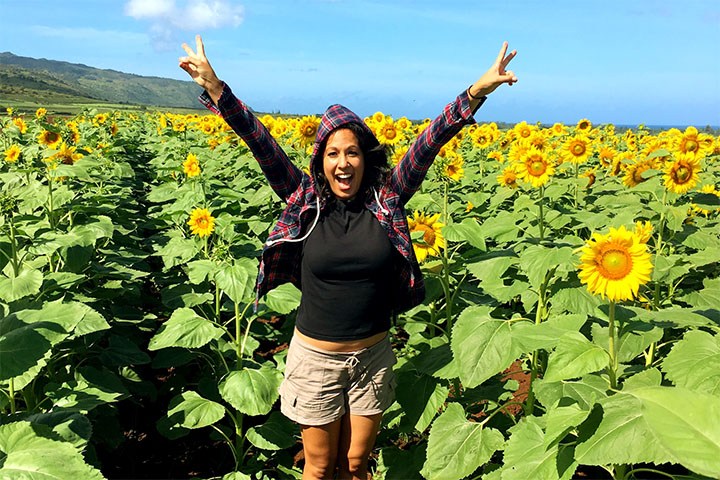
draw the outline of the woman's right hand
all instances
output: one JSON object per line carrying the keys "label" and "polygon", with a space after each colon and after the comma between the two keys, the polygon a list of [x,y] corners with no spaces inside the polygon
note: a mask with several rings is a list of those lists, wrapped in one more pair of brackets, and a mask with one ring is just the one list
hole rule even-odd
{"label": "woman's right hand", "polygon": [[196,53],[185,43],[181,44],[187,55],[179,58],[179,66],[189,74],[195,82],[207,91],[214,103],[218,102],[222,92],[224,84],[217,76],[205,55],[204,46],[200,35],[196,35]]}

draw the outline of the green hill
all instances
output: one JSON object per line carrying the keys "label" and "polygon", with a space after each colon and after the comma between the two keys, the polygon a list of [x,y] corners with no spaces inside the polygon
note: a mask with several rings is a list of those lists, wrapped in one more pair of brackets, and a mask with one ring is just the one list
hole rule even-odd
{"label": "green hill", "polygon": [[59,61],[17,56],[9,52],[2,52],[0,56],[0,106],[7,104],[68,105],[113,104],[143,106],[157,108],[166,108],[197,109],[201,107],[197,100],[200,89],[194,82],[135,75],[112,70],[95,68],[84,65]]}

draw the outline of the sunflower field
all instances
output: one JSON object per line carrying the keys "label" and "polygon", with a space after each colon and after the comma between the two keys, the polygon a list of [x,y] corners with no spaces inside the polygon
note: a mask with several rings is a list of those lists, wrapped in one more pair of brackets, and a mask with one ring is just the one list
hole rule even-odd
{"label": "sunflower field", "polygon": [[[706,479],[720,478],[720,137],[691,128],[656,131],[640,126],[622,131],[584,119],[573,125],[535,125],[522,122],[502,130],[492,122],[465,127],[440,153],[422,187],[407,206],[408,220],[427,285],[426,302],[396,318],[390,335],[398,358],[396,403],[386,412],[371,463],[375,479],[486,479],[659,478]],[[270,292],[254,311],[254,288],[262,242],[284,207],[267,184],[246,145],[216,116],[87,111],[73,118],[50,117],[44,109],[22,115],[8,108],[0,120],[0,478],[194,478],[251,479],[300,478],[302,462],[298,428],[279,413],[278,391],[300,295],[289,283]],[[319,117],[260,117],[298,166],[307,167]],[[366,119],[395,162],[429,121],[394,119],[379,112]]]}

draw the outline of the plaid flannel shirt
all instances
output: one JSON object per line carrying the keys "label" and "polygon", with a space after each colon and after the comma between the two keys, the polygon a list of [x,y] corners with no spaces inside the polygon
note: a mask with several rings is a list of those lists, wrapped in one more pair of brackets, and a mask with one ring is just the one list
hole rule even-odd
{"label": "plaid flannel shirt", "polygon": [[[300,267],[301,243],[296,241],[306,235],[325,205],[318,197],[313,178],[295,166],[265,127],[242,101],[235,96],[226,84],[218,103],[214,104],[206,91],[200,97],[200,101],[210,110],[223,117],[227,123],[246,143],[258,162],[271,187],[287,205],[264,245],[261,256],[256,288],[257,300],[278,285],[290,282],[301,290]],[[404,259],[397,272],[398,290],[393,299],[393,312],[399,313],[421,303],[425,295],[424,281],[412,245],[405,208],[405,204],[420,187],[429,168],[442,147],[464,126],[475,122],[469,103],[467,92],[463,91],[456,99],[445,107],[440,115],[423,130],[405,155],[392,170],[388,180],[374,196],[368,196],[365,206],[372,212],[387,233],[392,244]],[[339,125],[346,123],[349,117],[360,118],[342,106],[332,105],[322,118],[318,133],[320,139]],[[319,142],[315,143],[313,157],[317,154]],[[484,97],[477,108],[484,102]]]}

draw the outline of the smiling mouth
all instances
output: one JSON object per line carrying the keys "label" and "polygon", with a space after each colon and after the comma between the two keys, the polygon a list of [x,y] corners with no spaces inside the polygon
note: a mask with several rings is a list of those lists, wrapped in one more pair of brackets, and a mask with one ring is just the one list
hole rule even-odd
{"label": "smiling mouth", "polygon": [[346,185],[348,185],[351,183],[353,176],[352,174],[339,174],[335,176],[335,177],[339,183]]}

